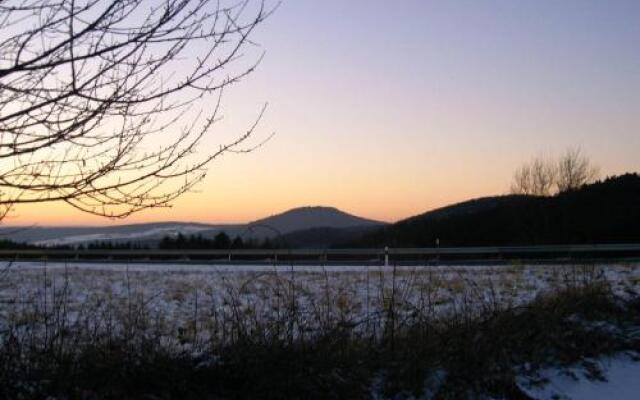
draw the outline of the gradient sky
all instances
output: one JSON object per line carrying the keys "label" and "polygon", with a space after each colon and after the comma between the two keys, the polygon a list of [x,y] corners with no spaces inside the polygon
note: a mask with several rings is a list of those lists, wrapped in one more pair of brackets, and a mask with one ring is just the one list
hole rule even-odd
{"label": "gradient sky", "polygon": [[254,74],[227,92],[224,102],[225,121],[203,147],[217,148],[221,140],[248,127],[265,101],[270,105],[255,138],[256,142],[276,131],[275,137],[259,150],[245,155],[228,155],[212,164],[208,178],[192,193],[179,200],[168,210],[150,210],[116,222],[84,215],[62,204],[18,207],[5,224],[37,223],[42,225],[103,224],[166,220],[183,220],[209,222],[243,222],[302,205],[330,205],[365,217],[392,221],[461,200],[507,192],[513,170],[533,156],[559,154],[570,146],[580,146],[601,168],[602,176],[640,170],[640,1],[555,1],[285,0],[275,15],[259,29],[254,37],[267,51],[265,60]]}

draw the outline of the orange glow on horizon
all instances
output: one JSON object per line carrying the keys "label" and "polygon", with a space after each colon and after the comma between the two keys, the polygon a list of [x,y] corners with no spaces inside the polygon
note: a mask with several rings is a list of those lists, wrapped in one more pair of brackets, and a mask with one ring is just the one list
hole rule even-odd
{"label": "orange glow on horizon", "polygon": [[501,3],[475,2],[470,3],[413,1],[396,8],[390,2],[292,1],[283,5],[254,37],[268,52],[256,71],[227,91],[222,99],[221,120],[197,149],[203,155],[245,133],[267,101],[269,106],[250,143],[259,143],[275,131],[275,137],[256,151],[248,154],[228,154],[212,162],[207,178],[168,209],[145,210],[126,219],[110,220],[82,213],[62,203],[18,206],[2,225],[104,225],[167,221],[215,223],[244,223],[301,206],[331,206],[357,216],[391,222],[464,200],[508,193],[513,171],[534,156],[559,154],[568,147],[580,146],[600,169],[602,177],[640,170],[640,117],[640,76],[638,72],[638,4],[589,3],[582,12],[572,4],[560,2]]}
{"label": "orange glow on horizon", "polygon": [[178,200],[172,207],[146,210],[124,219],[107,219],[82,213],[62,203],[19,206],[1,223],[6,226],[28,225],[51,226],[100,226],[172,221],[219,224],[242,224],[283,212],[293,208],[309,206],[320,206],[335,207],[345,212],[361,217],[386,222],[393,222],[437,208],[468,199],[464,197],[435,197],[430,201],[410,201],[382,206],[387,202],[396,202],[389,196],[382,196],[375,199],[370,195],[370,201],[351,201],[344,199],[332,202],[328,199],[321,201],[314,201],[304,196],[298,198],[280,198],[266,194],[258,197],[266,201],[255,203],[255,199],[244,198],[233,201],[213,198],[201,192],[200,194],[188,194],[186,198]]}

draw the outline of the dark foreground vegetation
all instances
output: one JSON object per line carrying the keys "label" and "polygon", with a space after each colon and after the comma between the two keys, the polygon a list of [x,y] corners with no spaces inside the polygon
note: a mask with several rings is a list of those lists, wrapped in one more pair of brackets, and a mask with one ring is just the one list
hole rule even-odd
{"label": "dark foreground vegetation", "polygon": [[[324,399],[328,398],[365,399],[377,394],[398,400],[427,393],[441,399],[480,398],[528,399],[516,383],[516,376],[536,377],[536,370],[550,366],[584,365],[593,380],[603,378],[592,358],[624,352],[640,354],[640,337],[631,333],[640,326],[640,299],[636,293],[616,294],[594,267],[572,268],[562,288],[542,294],[527,304],[508,304],[497,301],[492,288],[477,288],[471,282],[455,304],[448,306],[431,303],[427,288],[419,306],[403,301],[402,288],[393,286],[379,293],[383,304],[362,321],[350,318],[348,312],[329,313],[320,294],[316,307],[301,307],[297,292],[282,292],[282,306],[272,311],[273,318],[263,318],[258,305],[242,304],[239,293],[230,287],[224,306],[229,312],[212,309],[208,329],[194,324],[177,327],[175,337],[167,337],[165,327],[171,323],[145,305],[143,300],[131,298],[119,307],[103,307],[78,314],[68,312],[69,299],[65,288],[60,288],[52,303],[4,319],[0,342],[0,397],[6,399]],[[336,304],[338,308],[347,307],[348,301]],[[326,298],[327,307],[335,300]]]}

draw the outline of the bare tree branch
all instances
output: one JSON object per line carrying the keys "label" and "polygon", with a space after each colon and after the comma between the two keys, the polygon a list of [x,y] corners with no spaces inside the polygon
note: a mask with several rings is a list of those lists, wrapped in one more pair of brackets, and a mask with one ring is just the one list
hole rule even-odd
{"label": "bare tree branch", "polygon": [[593,182],[599,176],[599,169],[593,165],[590,159],[584,155],[579,147],[569,149],[559,158],[557,166],[558,175],[557,182],[557,188],[559,192],[564,192],[578,189],[584,185]]}
{"label": "bare tree branch", "polygon": [[580,148],[571,148],[555,160],[538,157],[518,168],[514,173],[511,192],[515,194],[546,196],[577,189],[586,184],[593,182],[598,176],[598,168],[592,165],[591,160],[583,154]]}
{"label": "bare tree branch", "polygon": [[226,88],[253,72],[262,56],[244,62],[243,49],[256,46],[249,38],[255,30],[275,9],[267,9],[263,1],[244,0],[227,4],[219,0],[0,0],[0,197],[1,219],[16,204],[62,201],[84,212],[109,217],[124,217],[146,208],[165,207],[204,178],[207,165],[225,152],[248,152],[256,146],[242,146],[254,132],[264,110],[246,132],[212,152],[201,154],[197,146],[211,132],[219,118],[221,95]]}

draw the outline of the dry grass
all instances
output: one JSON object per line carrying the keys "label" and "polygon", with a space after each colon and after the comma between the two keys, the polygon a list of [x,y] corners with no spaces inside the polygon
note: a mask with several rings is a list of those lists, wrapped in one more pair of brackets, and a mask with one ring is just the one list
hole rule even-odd
{"label": "dry grass", "polygon": [[102,284],[74,269],[26,271],[12,277],[25,289],[2,306],[2,332],[0,338],[0,397],[9,399],[180,398],[308,398],[407,398],[431,393],[435,398],[481,397],[526,398],[514,383],[516,374],[531,374],[546,365],[567,365],[596,355],[640,350],[639,337],[625,334],[640,325],[640,302],[635,291],[618,291],[599,267],[586,265],[536,270],[536,279],[547,283],[546,289],[528,293],[532,270],[516,265],[498,273],[492,269],[423,270],[394,268],[356,273],[334,274],[324,270],[305,275],[293,270],[274,273],[245,273],[218,276],[215,287],[197,276],[166,272],[164,290],[153,285],[153,274],[126,271],[121,275],[98,271]]}

